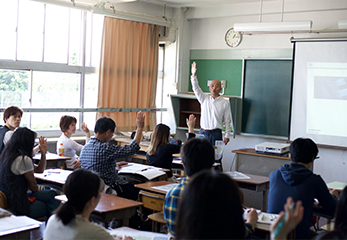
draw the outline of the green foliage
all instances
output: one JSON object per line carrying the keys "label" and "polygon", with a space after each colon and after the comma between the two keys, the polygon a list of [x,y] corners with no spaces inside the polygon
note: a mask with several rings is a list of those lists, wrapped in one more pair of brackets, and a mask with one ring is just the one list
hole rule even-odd
{"label": "green foliage", "polygon": [[28,91],[29,76],[29,72],[25,71],[20,71],[4,70],[0,70],[0,90],[18,92],[24,91]]}

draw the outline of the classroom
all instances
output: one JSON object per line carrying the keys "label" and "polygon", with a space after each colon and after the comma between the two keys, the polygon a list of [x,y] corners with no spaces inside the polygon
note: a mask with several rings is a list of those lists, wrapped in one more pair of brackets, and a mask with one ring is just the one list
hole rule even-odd
{"label": "classroom", "polygon": [[[17,2],[22,6],[18,11],[23,16],[27,18],[33,17],[25,9],[35,4],[44,11],[52,14],[52,18],[47,18],[47,26],[57,31],[59,36],[64,33],[54,21],[54,9],[48,6],[66,7],[80,12],[69,15],[62,24],[71,28],[85,27],[85,50],[78,49],[77,54],[67,60],[63,54],[56,63],[53,56],[55,46],[51,46],[48,38],[45,45],[39,42],[37,37],[28,44],[21,42],[21,36],[11,35],[9,29],[24,20],[12,18],[8,23],[4,16],[6,8],[0,8],[0,30],[7,34],[9,38],[0,40],[0,73],[2,82],[8,81],[3,71],[19,71],[17,76],[26,77],[25,94],[17,97],[10,105],[16,105],[21,98],[29,96],[30,102],[20,103],[23,109],[35,108],[24,112],[22,124],[34,130],[48,139],[48,150],[56,153],[56,141],[61,133],[58,126],[60,115],[70,114],[76,117],[79,122],[86,122],[92,131],[94,127],[96,116],[102,116],[94,110],[100,106],[99,72],[103,15],[111,17],[153,24],[161,26],[159,31],[161,35],[158,40],[159,58],[158,78],[155,103],[145,107],[110,106],[106,108],[132,108],[136,109],[147,108],[151,115],[151,122],[164,123],[171,128],[171,133],[175,138],[185,140],[186,128],[180,129],[177,120],[177,111],[172,99],[176,96],[189,96],[194,98],[190,82],[191,62],[197,61],[199,74],[199,66],[208,66],[210,62],[216,70],[221,66],[221,72],[227,71],[228,64],[236,64],[237,71],[226,74],[231,79],[219,79],[226,80],[226,96],[242,99],[246,64],[258,60],[262,61],[293,60],[293,39],[308,39],[317,38],[326,39],[347,38],[347,29],[339,29],[338,22],[343,19],[347,20],[347,1],[343,0],[212,0],[199,2],[192,0],[78,0],[18,0],[8,4],[11,11],[7,16],[17,12]],[[313,169],[314,173],[321,175],[325,182],[347,182],[347,159],[346,148],[319,147],[319,160],[315,161]],[[229,47],[224,39],[228,30],[238,23],[281,22],[312,21],[312,27],[310,31],[295,32],[267,31],[244,34],[236,47]],[[240,129],[230,140],[223,150],[223,168],[227,171],[235,170],[236,153],[231,151],[246,148],[252,148],[259,143],[268,142],[284,143],[289,140],[287,136],[243,133]],[[6,89],[1,88],[1,119],[3,111],[10,103],[4,99]],[[25,26],[29,28],[25,36],[36,36],[42,29],[32,26]],[[78,18],[79,14],[85,15],[85,23],[70,24],[68,20]],[[38,51],[32,59],[26,57],[31,52],[23,50],[29,46]],[[78,140],[84,141],[84,133],[78,129],[76,136]],[[200,84],[207,93],[206,79],[201,76]],[[42,21],[38,17],[31,22],[40,25]],[[12,93],[17,91],[18,85],[9,87]],[[50,105],[42,104],[50,94]],[[86,60],[86,65],[70,62]],[[249,203],[260,208],[259,203],[250,201]],[[40,93],[40,87],[47,91],[46,95]],[[70,51],[74,46],[69,49],[63,46],[61,51]],[[257,198],[258,194],[248,193],[253,198]],[[9,46],[16,52],[8,52]],[[157,109],[155,117],[152,109]],[[42,121],[42,113],[47,115]],[[47,51],[43,53],[42,44]],[[52,34],[47,28],[47,34]],[[69,107],[71,111],[64,112]],[[234,125],[235,129],[242,127]],[[39,94],[38,98],[31,97]],[[130,88],[126,93],[132,92]]]}

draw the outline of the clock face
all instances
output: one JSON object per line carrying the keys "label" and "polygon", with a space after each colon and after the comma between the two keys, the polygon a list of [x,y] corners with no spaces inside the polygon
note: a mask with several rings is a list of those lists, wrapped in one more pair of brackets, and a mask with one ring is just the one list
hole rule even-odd
{"label": "clock face", "polygon": [[232,29],[234,28],[230,28],[226,33],[225,38],[226,44],[230,47],[235,47],[239,45],[242,39],[242,36],[240,32],[236,32]]}

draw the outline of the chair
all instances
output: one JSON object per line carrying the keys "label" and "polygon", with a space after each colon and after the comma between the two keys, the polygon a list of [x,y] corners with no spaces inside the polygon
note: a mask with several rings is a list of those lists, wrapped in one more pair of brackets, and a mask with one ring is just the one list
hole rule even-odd
{"label": "chair", "polygon": [[[163,214],[163,206],[165,198],[165,196],[161,194],[152,193],[147,191],[141,190],[139,193],[139,200],[144,204],[142,205],[144,206],[140,207],[141,215],[141,220],[144,221],[152,220],[152,231],[156,232],[158,230],[157,225],[159,223],[165,223],[165,222]],[[147,219],[143,219],[143,207],[147,208],[153,210],[153,214],[148,215]]]}
{"label": "chair", "polygon": [[0,207],[4,209],[7,209],[7,199],[5,195],[1,190],[0,193]]}

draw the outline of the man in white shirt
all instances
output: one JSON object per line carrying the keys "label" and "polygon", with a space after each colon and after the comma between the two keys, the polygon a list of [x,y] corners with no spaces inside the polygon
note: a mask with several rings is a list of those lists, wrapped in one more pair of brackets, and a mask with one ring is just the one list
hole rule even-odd
{"label": "man in white shirt", "polygon": [[[230,128],[231,121],[230,112],[230,106],[229,101],[223,98],[219,94],[221,90],[221,84],[219,80],[213,80],[209,87],[210,94],[204,93],[199,86],[198,81],[196,75],[197,70],[195,61],[194,63],[193,61],[191,69],[191,81],[193,90],[195,95],[197,99],[201,105],[201,111],[200,126],[201,128],[199,133],[204,135],[206,139],[210,141],[214,147],[215,145],[215,140],[223,140],[222,134],[223,122],[225,126],[225,133],[224,142],[226,145],[229,141],[231,133]],[[221,159],[217,161],[221,163]]]}

